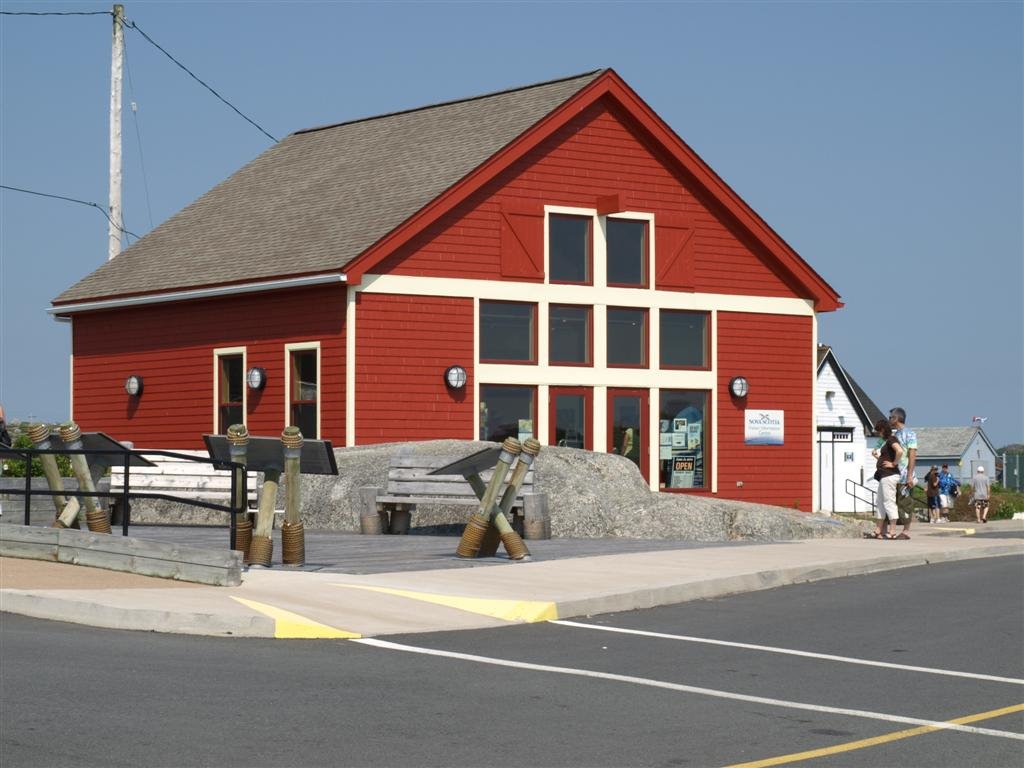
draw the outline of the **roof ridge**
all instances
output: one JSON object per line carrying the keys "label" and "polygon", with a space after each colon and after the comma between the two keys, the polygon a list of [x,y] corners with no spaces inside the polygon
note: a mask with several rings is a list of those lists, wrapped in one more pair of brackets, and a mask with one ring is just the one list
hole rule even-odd
{"label": "roof ridge", "polygon": [[296,130],[288,136],[293,136],[341,127],[354,124],[446,106],[474,101],[569,81],[600,73],[607,71],[607,68],[603,68],[537,83],[514,87],[478,95],[445,101],[402,110],[358,118],[351,120]]}

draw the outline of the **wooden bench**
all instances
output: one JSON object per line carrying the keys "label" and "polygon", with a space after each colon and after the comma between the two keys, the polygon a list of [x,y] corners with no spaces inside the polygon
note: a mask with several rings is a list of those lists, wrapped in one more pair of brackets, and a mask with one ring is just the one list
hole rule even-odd
{"label": "wooden bench", "polygon": [[[452,463],[460,457],[441,457],[425,455],[397,455],[390,461],[386,487],[360,487],[361,508],[360,513],[361,532],[365,534],[394,533],[407,533],[411,522],[411,515],[419,504],[429,505],[479,507],[480,501],[469,482],[462,475],[429,475],[432,471]],[[547,494],[534,490],[534,471],[532,467],[527,474],[509,513],[510,523],[525,538],[550,538]],[[494,470],[488,470],[480,474],[485,486],[490,480]],[[499,503],[504,490],[504,486],[498,498]]]}
{"label": "wooden bench", "polygon": [[[197,500],[226,505],[231,504],[231,491],[232,473],[225,469],[215,469],[211,463],[157,455],[145,455],[155,466],[130,467],[129,491],[133,493],[157,493],[188,500]],[[257,474],[254,470],[247,473],[247,508],[255,509],[258,497]],[[111,467],[110,492],[116,494],[124,490],[124,466],[115,465]],[[115,497],[112,501],[112,519],[120,522],[120,499]],[[182,450],[174,452],[209,459],[206,451],[189,451]],[[204,510],[222,522],[227,522],[226,513],[215,510]],[[132,499],[132,507],[148,500],[144,499]]]}

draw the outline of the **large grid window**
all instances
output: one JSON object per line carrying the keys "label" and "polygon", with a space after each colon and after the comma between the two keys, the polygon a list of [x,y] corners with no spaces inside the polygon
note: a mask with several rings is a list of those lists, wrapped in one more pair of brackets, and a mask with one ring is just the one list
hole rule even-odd
{"label": "large grid window", "polygon": [[648,227],[646,222],[614,218],[609,218],[606,222],[607,244],[607,285],[620,286],[643,287],[647,284]]}
{"label": "large grid window", "polygon": [[312,439],[318,439],[318,376],[317,349],[291,351],[289,355],[290,379],[289,403],[290,407],[290,424],[300,428],[303,436]]}
{"label": "large grid window", "polygon": [[242,354],[225,354],[217,356],[218,378],[217,386],[218,394],[218,434],[226,434],[229,426],[244,423],[244,359]]}
{"label": "large grid window", "polygon": [[647,311],[643,309],[609,307],[607,311],[607,362],[609,366],[630,367],[642,367],[647,365]]}
{"label": "large grid window", "polygon": [[704,391],[664,390],[660,392],[659,436],[660,458],[659,462],[660,474],[659,486],[663,489],[698,489],[708,487],[709,475],[707,468],[708,448],[707,444],[708,428],[706,417],[707,411],[708,393]]}
{"label": "large grid window", "polygon": [[549,253],[549,282],[560,283],[592,284],[592,219],[587,217],[551,214],[548,219]]}
{"label": "large grid window", "polygon": [[664,368],[685,368],[708,369],[709,365],[708,313],[670,310],[660,310],[660,365]]}
{"label": "large grid window", "polygon": [[536,399],[536,388],[528,386],[480,385],[480,439],[488,441],[501,442],[510,436],[522,441],[534,434],[534,426]]}
{"label": "large grid window", "polygon": [[535,343],[536,335],[536,305],[506,302],[480,301],[480,360],[488,362],[507,362],[536,363]]}
{"label": "large grid window", "polygon": [[587,306],[551,305],[549,312],[549,356],[551,364],[576,365],[591,365],[591,323],[592,309]]}

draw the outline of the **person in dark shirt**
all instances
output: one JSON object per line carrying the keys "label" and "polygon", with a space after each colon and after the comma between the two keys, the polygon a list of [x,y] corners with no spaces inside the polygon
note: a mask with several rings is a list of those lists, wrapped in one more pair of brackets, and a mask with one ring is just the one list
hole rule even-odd
{"label": "person in dark shirt", "polygon": [[876,539],[887,539],[896,538],[891,532],[898,518],[897,495],[897,487],[900,479],[899,460],[903,453],[903,449],[888,420],[880,419],[875,425],[875,431],[884,441],[883,445],[872,453],[877,460],[875,478],[879,483],[876,499],[876,527],[874,533],[867,536]]}

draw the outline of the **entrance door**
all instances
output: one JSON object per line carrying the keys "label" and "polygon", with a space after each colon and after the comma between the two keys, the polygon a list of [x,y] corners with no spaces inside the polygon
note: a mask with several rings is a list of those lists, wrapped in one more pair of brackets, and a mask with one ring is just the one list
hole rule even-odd
{"label": "entrance door", "polygon": [[549,445],[592,450],[592,388],[551,387],[549,391],[550,413],[549,418],[550,430]]}
{"label": "entrance door", "polygon": [[644,479],[649,481],[649,437],[646,433],[648,422],[648,390],[628,389],[608,389],[608,452],[623,455],[637,465]]}

